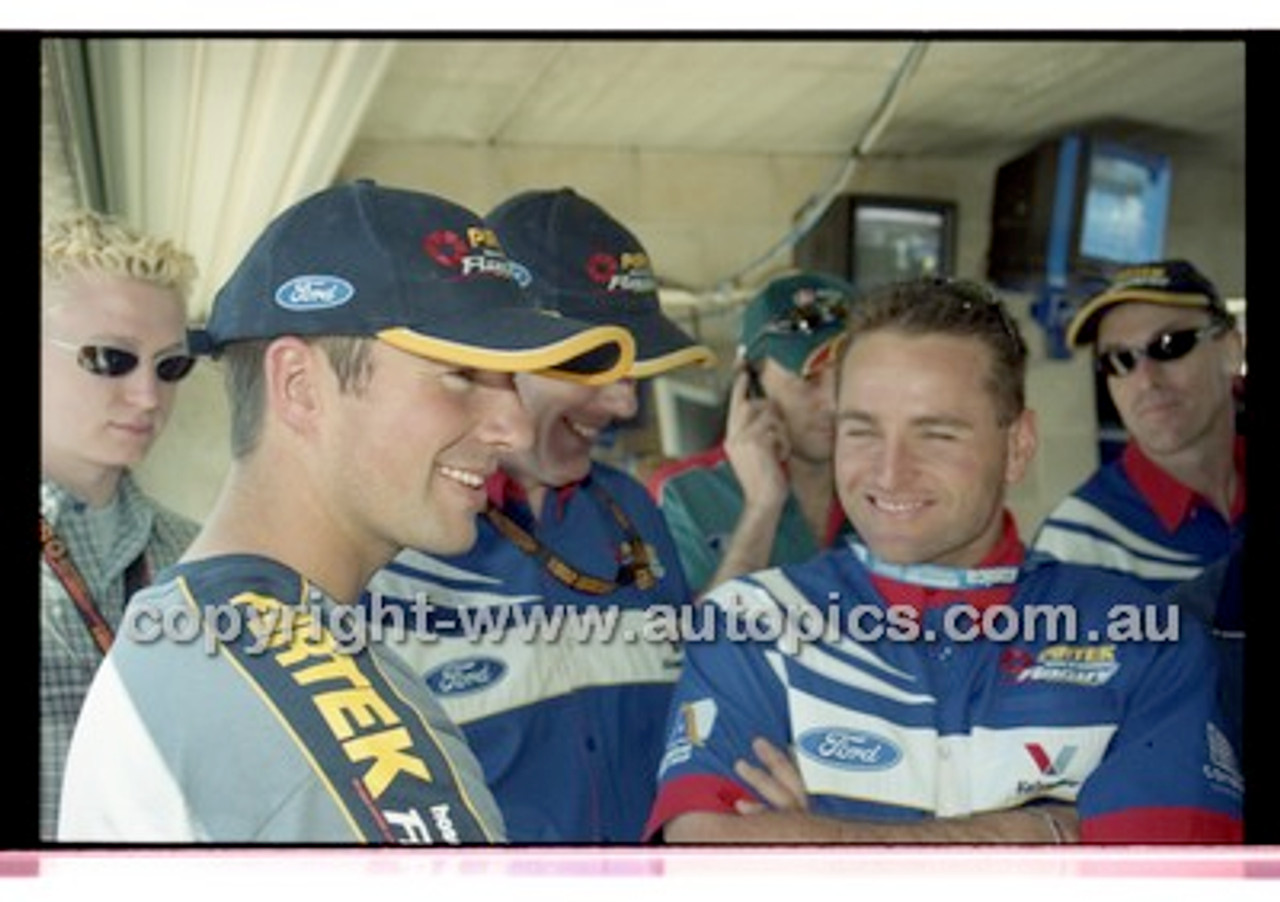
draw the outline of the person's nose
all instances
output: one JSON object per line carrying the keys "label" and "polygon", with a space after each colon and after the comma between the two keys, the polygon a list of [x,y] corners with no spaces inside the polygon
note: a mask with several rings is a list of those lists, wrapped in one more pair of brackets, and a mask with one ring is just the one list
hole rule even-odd
{"label": "person's nose", "polygon": [[615,420],[628,420],[635,416],[638,410],[638,396],[636,379],[626,378],[606,385],[601,389],[600,402]]}
{"label": "person's nose", "polygon": [[875,473],[878,487],[887,490],[898,490],[908,485],[915,468],[915,452],[912,441],[902,436],[886,436],[880,445],[876,462]]}
{"label": "person's nose", "polygon": [[532,447],[534,435],[533,421],[512,383],[509,387],[489,389],[491,398],[481,424],[480,435],[483,441],[503,451],[523,451]]}
{"label": "person's nose", "polygon": [[123,376],[125,395],[131,405],[140,409],[148,411],[154,410],[160,406],[166,389],[171,388],[170,384],[162,383],[157,374],[154,366],[144,359],[130,372]]}

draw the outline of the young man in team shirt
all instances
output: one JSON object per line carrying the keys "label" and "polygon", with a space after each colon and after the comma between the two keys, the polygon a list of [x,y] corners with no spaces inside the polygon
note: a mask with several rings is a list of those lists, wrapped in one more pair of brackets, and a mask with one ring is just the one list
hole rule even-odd
{"label": "young man in team shirt", "polygon": [[[517,375],[517,389],[533,421],[533,447],[502,454],[500,471],[487,482],[488,505],[480,522],[478,542],[469,553],[450,556],[406,550],[371,582],[368,601],[371,607],[421,614],[422,628],[397,645],[459,724],[479,758],[514,843],[637,843],[652,799],[668,704],[680,661],[678,647],[647,628],[652,612],[674,612],[691,602],[691,593],[662,515],[640,482],[622,470],[594,459],[595,444],[612,424],[636,416],[637,382],[681,366],[711,363],[712,355],[662,314],[650,258],[637,238],[601,206],[569,189],[524,191],[502,203],[486,218],[509,253],[528,295],[541,307],[596,324],[625,327],[636,341],[636,357],[626,379],[601,387],[575,385],[534,374]],[[538,622],[562,624],[558,633],[521,628]],[[593,628],[616,616],[614,628]],[[478,632],[479,614],[491,627]]]}
{"label": "young man in team shirt", "polygon": [[[837,490],[859,538],[810,562],[757,572],[719,587],[707,597],[719,627],[711,641],[687,645],[647,835],[673,842],[1173,842],[1239,842],[1243,783],[1211,687],[1214,659],[1205,629],[1129,578],[1026,553],[1005,504],[1006,487],[1022,477],[1037,445],[1033,413],[1024,407],[1025,345],[1000,302],[979,284],[924,279],[886,287],[864,297],[851,314],[838,385],[835,462]],[[1145,636],[1122,611],[1169,627]],[[740,622],[751,618],[783,629],[743,634]],[[1032,609],[1070,614],[1051,631]]]}
{"label": "young man in team shirt", "polygon": [[58,838],[66,841],[195,843],[490,843],[504,839],[503,822],[472,752],[414,672],[371,633],[361,642],[346,634],[349,613],[371,575],[406,544],[456,554],[474,543],[484,477],[494,471],[499,454],[528,447],[532,429],[511,381],[513,371],[554,368],[566,378],[609,381],[627,372],[634,348],[628,333],[537,312],[511,281],[509,262],[479,216],[442,198],[361,181],[320,191],[287,209],[267,227],[215,299],[210,321],[193,343],[216,354],[225,371],[231,410],[232,466],[216,504],[185,556],[130,602],[122,629],[90,689],[69,750]]}

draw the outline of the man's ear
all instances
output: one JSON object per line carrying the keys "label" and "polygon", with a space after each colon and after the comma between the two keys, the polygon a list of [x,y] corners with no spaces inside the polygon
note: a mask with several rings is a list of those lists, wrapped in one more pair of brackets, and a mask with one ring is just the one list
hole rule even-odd
{"label": "man's ear", "polygon": [[1023,479],[1038,448],[1038,432],[1035,413],[1029,409],[1024,409],[1009,427],[1005,482],[1010,485],[1016,484]]}
{"label": "man's ear", "polygon": [[1244,351],[1244,341],[1238,327],[1234,327],[1222,337],[1226,345],[1222,356],[1224,372],[1228,377],[1233,377],[1238,375],[1242,372],[1245,360]]}
{"label": "man's ear", "polygon": [[287,336],[276,339],[269,344],[264,355],[264,386],[266,405],[280,421],[293,431],[308,433],[312,431],[316,419],[322,408],[322,393],[319,379],[323,378],[322,353],[319,348],[296,337]]}

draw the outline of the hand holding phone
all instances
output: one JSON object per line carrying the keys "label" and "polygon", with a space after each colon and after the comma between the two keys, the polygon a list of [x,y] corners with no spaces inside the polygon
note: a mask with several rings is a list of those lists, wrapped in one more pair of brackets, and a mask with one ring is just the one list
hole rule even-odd
{"label": "hand holding phone", "polygon": [[744,366],[747,378],[747,384],[746,397],[752,399],[762,399],[767,397],[766,393],[760,379],[759,371],[755,365],[748,363]]}

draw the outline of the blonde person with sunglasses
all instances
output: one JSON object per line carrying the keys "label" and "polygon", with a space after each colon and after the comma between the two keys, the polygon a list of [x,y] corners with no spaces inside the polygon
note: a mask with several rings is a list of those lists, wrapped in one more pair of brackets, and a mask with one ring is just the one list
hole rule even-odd
{"label": "blonde person with sunglasses", "polygon": [[186,298],[197,268],[192,257],[169,241],[144,234],[121,220],[78,209],[46,224],[42,240],[41,431],[41,496],[40,839],[55,838],[59,793],[67,747],[89,683],[111,642],[129,595],[178,558],[196,534],[197,525],[150,499],[131,478],[130,469],[142,462],[167,422],[180,382],[194,365],[186,344]]}

